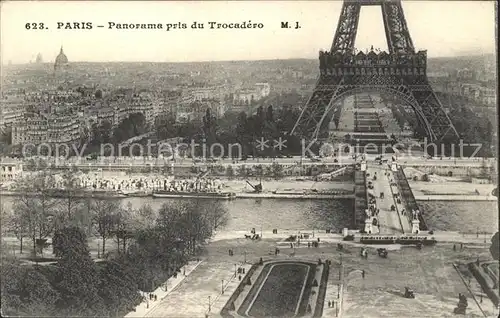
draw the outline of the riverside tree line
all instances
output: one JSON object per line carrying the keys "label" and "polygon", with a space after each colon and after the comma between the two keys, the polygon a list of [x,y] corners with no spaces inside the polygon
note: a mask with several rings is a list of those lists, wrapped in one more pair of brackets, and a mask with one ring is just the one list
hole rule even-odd
{"label": "riverside tree line", "polygon": [[[176,274],[187,261],[196,257],[212,234],[227,222],[227,210],[220,201],[175,201],[156,210],[147,205],[135,209],[129,205],[123,208],[117,200],[103,200],[81,197],[70,171],[64,176],[66,185],[65,197],[56,199],[50,191],[54,177],[49,171],[42,171],[20,182],[19,188],[24,190],[25,195],[17,197],[11,210],[2,210],[3,235],[17,236],[20,246],[15,255],[9,254],[4,245],[1,270],[2,309],[4,314],[22,316],[122,316],[132,310],[142,299],[141,291],[149,292],[161,285],[171,276]],[[91,238],[99,238],[99,260],[93,258],[90,253],[93,244]]]}

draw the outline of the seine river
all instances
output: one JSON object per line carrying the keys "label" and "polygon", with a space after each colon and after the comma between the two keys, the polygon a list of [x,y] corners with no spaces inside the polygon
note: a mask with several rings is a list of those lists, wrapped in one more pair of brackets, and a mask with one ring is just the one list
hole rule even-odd
{"label": "seine river", "polygon": [[[353,200],[287,200],[265,199],[238,199],[233,201],[223,202],[227,205],[230,215],[230,219],[225,230],[248,230],[252,228],[270,230],[275,228],[280,229],[323,229],[330,228],[338,231],[350,224],[352,220]],[[458,202],[423,201],[419,203],[426,216],[426,220],[430,228],[438,231],[443,230],[466,232],[484,231],[491,233],[498,231],[498,205],[495,201]],[[129,198],[121,200],[125,206],[129,202],[136,208],[144,204],[149,204],[154,208],[158,208],[164,203],[175,199]],[[10,208],[15,197],[0,197],[5,208]]]}

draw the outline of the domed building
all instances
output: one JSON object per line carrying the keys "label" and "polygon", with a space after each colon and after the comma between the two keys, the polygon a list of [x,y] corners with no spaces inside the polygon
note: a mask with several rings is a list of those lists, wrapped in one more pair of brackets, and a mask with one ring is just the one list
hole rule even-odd
{"label": "domed building", "polygon": [[63,47],[61,46],[60,52],[58,56],[56,58],[54,66],[54,71],[55,71],[66,68],[66,67],[68,64],[68,59],[66,55],[65,55],[63,51]]}

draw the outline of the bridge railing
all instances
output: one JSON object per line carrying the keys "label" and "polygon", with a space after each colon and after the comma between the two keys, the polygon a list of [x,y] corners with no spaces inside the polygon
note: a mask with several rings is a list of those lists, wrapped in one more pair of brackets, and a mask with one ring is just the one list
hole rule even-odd
{"label": "bridge railing", "polygon": [[356,229],[364,226],[364,219],[365,211],[368,206],[368,195],[366,185],[366,176],[364,171],[355,170],[355,205],[354,222],[354,226]]}
{"label": "bridge railing", "polygon": [[405,205],[408,210],[407,215],[411,215],[411,210],[419,210],[420,212],[418,216],[420,223],[420,229],[425,231],[429,230],[427,224],[423,216],[423,212],[419,207],[414,196],[405,174],[402,167],[399,167],[397,171],[394,174],[397,184],[399,190],[405,203]]}

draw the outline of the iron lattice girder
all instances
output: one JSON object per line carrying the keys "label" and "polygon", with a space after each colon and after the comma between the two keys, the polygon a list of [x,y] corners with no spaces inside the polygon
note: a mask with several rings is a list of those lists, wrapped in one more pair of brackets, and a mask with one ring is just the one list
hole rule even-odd
{"label": "iron lattice girder", "polygon": [[334,40],[331,47],[331,52],[339,52],[345,54],[353,51],[358,25],[359,19],[359,15],[361,7],[358,3],[345,1],[343,5],[337,28],[335,35]]}
{"label": "iron lattice girder", "polygon": [[[314,131],[325,111],[327,107],[335,96],[335,89],[331,89],[339,86],[342,82],[342,77],[320,77],[316,85],[316,87],[308,101],[302,110],[301,114],[294,127],[291,133],[293,134],[297,129],[301,129],[301,133],[307,136]],[[330,89],[323,89],[328,88]]]}
{"label": "iron lattice girder", "polygon": [[418,81],[411,78],[406,79],[396,76],[372,76],[360,75],[358,76],[322,76],[296,124],[296,128],[300,126],[303,136],[314,140],[319,136],[325,120],[337,101],[347,94],[359,91],[372,91],[387,92],[395,94],[411,105],[431,141],[438,141],[449,135],[455,137],[459,137],[450,120],[436,96],[426,78],[420,77]]}
{"label": "iron lattice girder", "polygon": [[409,33],[400,0],[388,0],[384,1],[380,0],[375,1],[365,0],[346,0],[343,4],[333,43],[331,47],[331,52],[339,52],[343,54],[353,52],[359,21],[361,6],[377,5],[381,7],[385,33],[390,54],[401,53],[411,53],[415,51],[413,43]]}
{"label": "iron lattice girder", "polygon": [[[415,112],[420,123],[425,129],[430,141],[438,141],[449,136],[457,139],[458,135],[451,121],[429,84],[425,74],[426,62],[426,51],[416,53],[407,26],[400,0],[344,0],[336,32],[330,53],[326,52],[320,52],[320,68],[321,74],[314,91],[304,108],[291,133],[301,131],[304,137],[317,139],[325,119],[334,106],[335,102],[345,95],[361,90],[374,90],[394,93],[411,105]],[[377,5],[381,7],[389,54],[382,53],[363,56],[353,58],[354,46],[359,19],[360,8],[365,5]],[[367,68],[358,75],[358,61],[374,68]],[[329,61],[333,56],[333,62]],[[376,61],[371,61],[374,57]]]}
{"label": "iron lattice girder", "polygon": [[415,51],[412,40],[410,36],[400,1],[395,2],[383,2],[381,5],[385,32],[389,51],[391,54],[400,53],[414,53]]}

